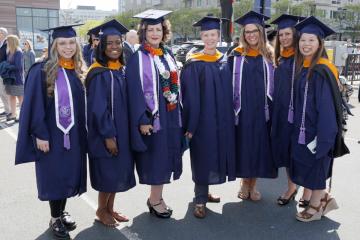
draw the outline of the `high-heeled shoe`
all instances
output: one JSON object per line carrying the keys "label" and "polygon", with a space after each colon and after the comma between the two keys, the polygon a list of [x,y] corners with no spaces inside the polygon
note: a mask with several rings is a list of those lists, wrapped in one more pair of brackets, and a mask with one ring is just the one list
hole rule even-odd
{"label": "high-heeled shoe", "polygon": [[333,210],[335,210],[339,208],[339,207],[335,199],[336,198],[330,197],[328,193],[326,193],[324,197],[324,198],[321,199],[321,202],[325,202],[325,204],[323,208],[324,209],[322,215],[323,216],[327,214],[329,212]]}
{"label": "high-heeled shoe", "polygon": [[310,201],[309,200],[305,200],[301,198],[299,201],[298,207],[299,206],[301,208],[305,208],[309,206]]}
{"label": "high-heeled shoe", "polygon": [[[173,211],[173,209],[169,206],[165,204],[166,206],[166,210],[172,213]],[[160,201],[163,202],[164,202],[163,198],[161,198]]]}
{"label": "high-heeled shoe", "polygon": [[[323,213],[323,208],[321,202],[320,202],[319,206],[316,207],[309,204],[309,206],[304,210],[303,211],[296,214],[296,218],[298,221],[305,222],[309,222],[322,219]],[[316,212],[312,214],[307,211],[310,209],[314,209]]]}
{"label": "high-heeled shoe", "polygon": [[148,198],[147,203],[147,205],[149,209],[150,214],[152,214],[159,218],[170,218],[172,214],[173,213],[167,210],[167,209],[163,212],[158,212],[154,207],[161,205],[161,200],[159,203],[155,204],[151,204]]}
{"label": "high-heeled shoe", "polygon": [[279,198],[277,200],[278,205],[282,206],[287,205],[290,201],[294,200],[297,193],[297,190],[295,190],[290,196],[289,198],[285,198],[281,196],[279,196]]}

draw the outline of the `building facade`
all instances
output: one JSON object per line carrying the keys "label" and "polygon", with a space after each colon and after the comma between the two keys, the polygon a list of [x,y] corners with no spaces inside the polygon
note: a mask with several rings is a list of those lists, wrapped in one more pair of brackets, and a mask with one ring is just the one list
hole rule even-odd
{"label": "building facade", "polygon": [[[163,9],[167,8],[168,9],[178,9],[184,7],[184,1],[180,0],[176,1],[172,0],[123,0],[123,6],[124,11],[131,11],[138,12],[142,10],[145,10],[150,8]],[[119,2],[122,1],[122,0],[119,0]]]}
{"label": "building facade", "polygon": [[33,42],[34,48],[35,50],[39,50],[47,46],[47,34],[39,30],[57,26],[58,26],[59,20],[59,16],[60,0],[0,0],[0,26],[7,28],[9,34],[15,34],[19,36],[20,40],[29,39]]}
{"label": "building facade", "polygon": [[60,25],[66,25],[76,23],[84,23],[89,20],[103,20],[107,17],[118,14],[116,10],[110,11],[96,10],[95,6],[77,6],[77,8],[75,9],[61,9],[60,12]]}

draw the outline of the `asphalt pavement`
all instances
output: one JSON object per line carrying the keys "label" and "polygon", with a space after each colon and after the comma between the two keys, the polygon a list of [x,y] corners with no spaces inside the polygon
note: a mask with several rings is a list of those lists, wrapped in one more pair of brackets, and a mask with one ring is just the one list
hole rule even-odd
{"label": "asphalt pavement", "polygon": [[[274,180],[259,179],[259,189],[262,194],[262,200],[257,203],[238,199],[239,180],[224,184],[210,187],[210,191],[221,196],[221,202],[217,204],[209,203],[207,217],[201,220],[194,217],[192,200],[193,194],[193,184],[191,177],[189,153],[185,153],[183,159],[184,171],[180,179],[164,187],[164,198],[174,211],[171,219],[159,219],[149,214],[146,204],[149,187],[144,185],[138,185],[127,192],[117,194],[116,201],[116,209],[132,219],[127,223],[123,223],[117,228],[113,229],[105,227],[94,221],[97,199],[97,192],[92,189],[88,180],[88,191],[79,197],[75,197],[68,200],[67,209],[76,220],[78,224],[78,228],[71,233],[72,238],[78,240],[166,240],[215,240],[222,239],[259,240],[266,239],[283,240],[287,239],[296,240],[334,240],[338,239],[351,240],[360,239],[360,173],[360,109],[360,104],[356,101],[357,89],[350,102],[354,116],[348,120],[349,130],[346,137],[346,142],[351,151],[350,155],[335,160],[332,193],[341,208],[330,213],[320,221],[309,223],[303,223],[296,221],[297,201],[293,201],[289,205],[281,207],[276,204],[276,198],[286,189],[286,177],[285,172],[282,168],[278,178]],[[42,240],[53,239],[48,227],[50,216],[48,203],[39,201],[37,195],[34,163],[23,164],[19,166],[14,165],[15,148],[18,129],[18,124],[12,123],[6,123],[4,118],[0,118],[0,240]],[[300,198],[299,192],[295,200]]]}

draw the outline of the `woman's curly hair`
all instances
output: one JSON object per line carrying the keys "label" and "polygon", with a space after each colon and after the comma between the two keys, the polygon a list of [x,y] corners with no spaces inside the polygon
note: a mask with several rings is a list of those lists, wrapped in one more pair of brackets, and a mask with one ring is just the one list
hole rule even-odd
{"label": "woman's curly hair", "polygon": [[[163,45],[171,39],[172,32],[171,31],[171,24],[169,20],[165,20],[162,22],[163,36],[161,44]],[[146,40],[146,31],[149,24],[146,21],[142,20],[138,26],[138,31],[137,31],[139,38],[140,43],[142,43],[143,44]]]}

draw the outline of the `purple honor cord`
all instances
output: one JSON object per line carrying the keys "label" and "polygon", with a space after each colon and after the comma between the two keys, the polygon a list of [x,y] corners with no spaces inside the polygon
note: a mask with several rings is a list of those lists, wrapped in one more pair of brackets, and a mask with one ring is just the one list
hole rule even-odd
{"label": "purple honor cord", "polygon": [[295,68],[296,64],[295,63],[295,59],[293,65],[292,69],[291,84],[291,96],[289,105],[288,116],[288,121],[289,123],[293,123],[294,121],[294,109],[293,104],[294,90],[294,86],[295,72]]}
{"label": "purple honor cord", "polygon": [[304,100],[302,114],[301,122],[300,131],[298,139],[298,143],[304,145],[305,143],[305,132],[306,130],[305,123],[307,99],[308,89],[308,80],[306,80],[305,90],[304,95]]}

